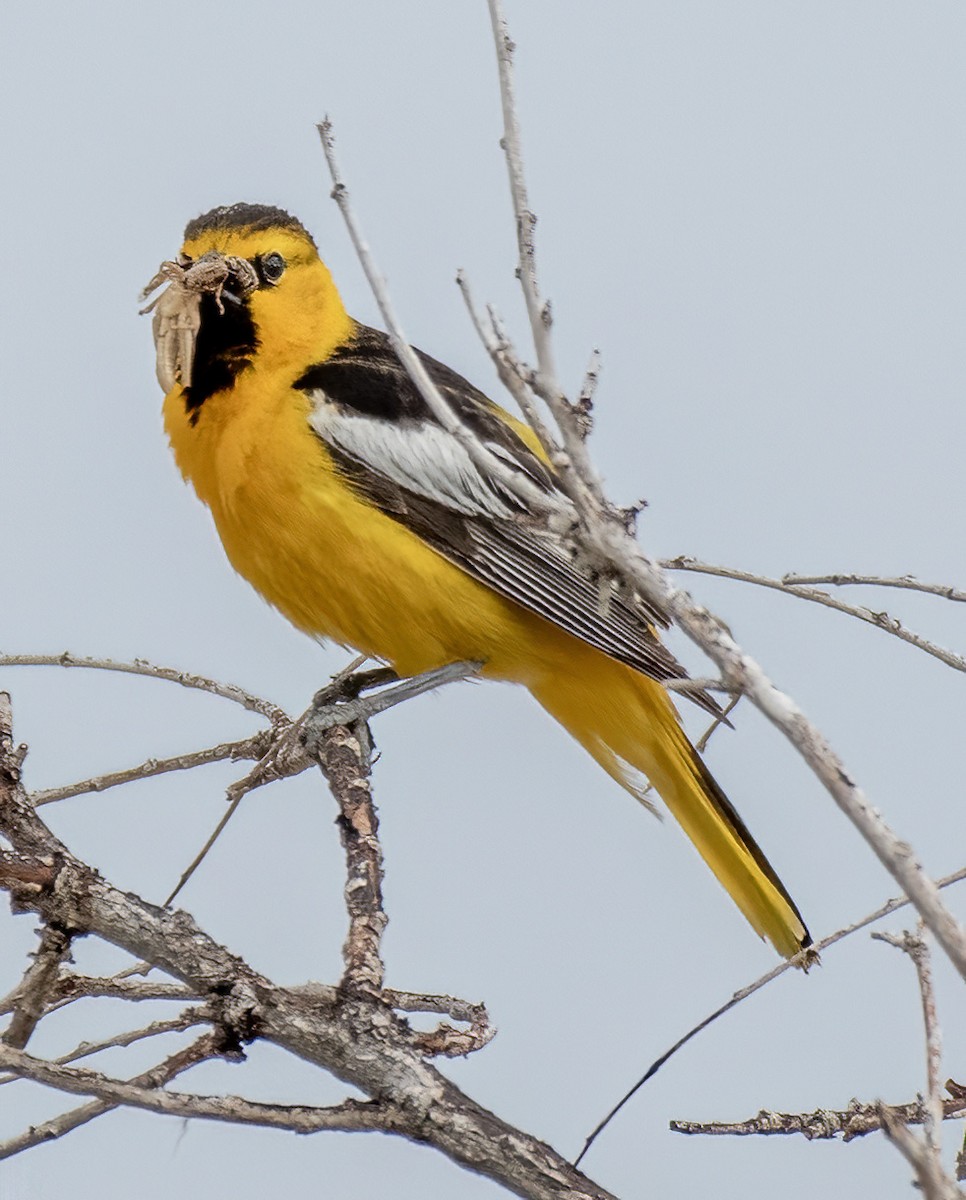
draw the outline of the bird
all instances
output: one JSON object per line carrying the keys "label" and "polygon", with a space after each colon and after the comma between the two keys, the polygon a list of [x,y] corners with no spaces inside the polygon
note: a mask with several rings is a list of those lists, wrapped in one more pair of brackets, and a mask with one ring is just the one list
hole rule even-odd
{"label": "bird", "polygon": [[[755,931],[789,959],[809,947],[811,937],[789,893],[687,737],[665,684],[687,674],[658,636],[668,617],[646,599],[614,591],[602,602],[602,587],[572,547],[573,509],[535,434],[453,370],[419,350],[417,355],[460,427],[443,426],[397,357],[389,335],[351,319],[310,232],[296,218],[274,206],[240,203],[218,207],[187,222],[180,254],[163,264],[143,295],[165,288],[151,305],[165,428],[178,468],[210,512],[231,566],[298,629],[383,661],[405,677],[459,662],[479,662],[482,677],[523,685],[622,787],[641,798],[641,776],[648,780]],[[691,698],[716,715],[721,709],[700,690]]]}

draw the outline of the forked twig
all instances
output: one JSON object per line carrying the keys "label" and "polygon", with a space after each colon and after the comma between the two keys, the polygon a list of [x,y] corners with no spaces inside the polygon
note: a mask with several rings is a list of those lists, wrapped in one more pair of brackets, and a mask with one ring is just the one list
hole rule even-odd
{"label": "forked twig", "polygon": [[966,671],[966,657],[944,648],[907,629],[895,618],[884,612],[876,612],[865,607],[844,602],[819,589],[791,582],[795,577],[772,578],[740,570],[702,562],[688,556],[679,556],[673,559],[664,560],[661,565],[667,570],[681,570],[748,583],[800,598],[851,616],[886,632],[912,645],[956,670]]}
{"label": "forked twig", "polygon": [[936,1159],[941,1168],[941,1125],[943,1118],[942,1086],[941,1082],[942,1042],[932,977],[931,958],[921,922],[916,933],[906,931],[898,935],[882,932],[872,933],[873,938],[900,949],[909,956],[915,968],[920,992],[925,1036],[927,1089],[923,1110],[923,1124],[926,1148]]}
{"label": "forked twig", "polygon": [[[652,1063],[645,1072],[609,1111],[591,1132],[573,1163],[578,1166],[595,1141],[607,1126],[646,1083],[681,1049],[726,1013],[797,965],[796,960],[786,960],[736,992],[725,1002],[687,1032]],[[911,903],[908,897],[900,896],[891,899],[865,917],[822,938],[813,947],[814,953],[819,954],[846,938]],[[943,889],[966,879],[966,866],[936,881],[936,888]]]}
{"label": "forked twig", "polygon": [[910,590],[938,596],[956,602],[966,602],[966,591],[945,584],[932,584],[921,581],[910,575],[895,577],[871,576],[852,574],[811,575],[796,573],[786,573],[782,578],[782,582],[788,586],[823,584],[834,586],[874,586]]}
{"label": "forked twig", "polygon": [[285,714],[278,706],[235,685],[227,684],[173,668],[156,665],[141,659],[126,662],[92,657],[76,656],[68,651],[58,655],[0,655],[0,667],[57,666],[67,668],[82,668],[137,675],[175,683],[186,688],[203,691],[233,702],[272,721],[284,719]]}

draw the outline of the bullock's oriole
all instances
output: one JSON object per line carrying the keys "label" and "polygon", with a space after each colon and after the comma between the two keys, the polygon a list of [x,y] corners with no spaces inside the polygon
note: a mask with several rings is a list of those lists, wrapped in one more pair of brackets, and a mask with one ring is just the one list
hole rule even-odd
{"label": "bullock's oriole", "polygon": [[[646,775],[752,926],[787,957],[809,944],[809,934],[787,891],[686,737],[663,682],[685,673],[654,631],[663,616],[643,602],[615,596],[602,608],[597,584],[580,569],[565,540],[569,505],[532,433],[448,367],[420,353],[427,371],[464,426],[500,466],[491,472],[436,420],[383,334],[350,318],[310,235],[297,220],[278,208],[240,204],[216,209],[188,223],[178,262],[166,263],[149,288],[171,283],[156,303],[155,332],[166,429],[180,470],[208,506],[232,566],[297,627],[387,661],[401,674],[419,673],[459,660],[482,661],[484,676],[523,684],[622,786],[635,793],[635,772]],[[698,701],[717,711],[709,696]]]}

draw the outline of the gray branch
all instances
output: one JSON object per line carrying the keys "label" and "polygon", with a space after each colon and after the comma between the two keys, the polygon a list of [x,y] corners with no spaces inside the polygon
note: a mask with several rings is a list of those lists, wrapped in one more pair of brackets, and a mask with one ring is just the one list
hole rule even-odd
{"label": "gray branch", "polygon": [[[109,1079],[98,1072],[37,1060],[11,1048],[1,1049],[0,1066],[62,1089],[95,1096],[95,1101],[61,1120],[76,1124],[105,1110],[95,1106],[126,1104],[214,1119],[257,1119],[295,1130],[303,1120],[319,1121],[318,1128],[379,1128],[436,1148],[460,1165],[491,1178],[515,1194],[537,1200],[606,1200],[609,1195],[545,1144],[512,1127],[468,1097],[427,1062],[424,1042],[392,1008],[392,999],[360,989],[301,989],[278,986],[210,938],[186,912],[165,910],[117,888],[76,857],[51,833],[26,795],[19,776],[23,751],[13,743],[9,698],[0,693],[0,831],[14,849],[0,857],[0,885],[9,892],[14,911],[36,913],[50,925],[78,934],[91,933],[171,975],[187,996],[202,998],[212,1012],[215,1042],[203,1044],[214,1053],[237,1054],[256,1038],[267,1041],[362,1091],[375,1104],[343,1105],[326,1115],[297,1108],[286,1120],[238,1097],[230,1114],[218,1099],[166,1093],[153,1084]],[[343,747],[352,730],[334,725],[319,738]]]}

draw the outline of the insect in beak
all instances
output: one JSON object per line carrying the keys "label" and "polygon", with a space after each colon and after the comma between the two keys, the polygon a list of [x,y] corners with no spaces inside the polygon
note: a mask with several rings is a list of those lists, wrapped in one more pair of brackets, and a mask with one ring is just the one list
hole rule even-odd
{"label": "insect in beak", "polygon": [[156,350],[156,370],[158,381],[166,393],[177,384],[190,387],[196,341],[201,322],[201,301],[205,294],[213,296],[219,313],[224,314],[224,299],[239,307],[246,296],[258,286],[258,275],[252,263],[243,258],[209,251],[195,261],[179,256],[180,261],[165,261],[140,294],[144,301],[165,284],[165,289],[140,311],[143,315],[153,311],[152,328]]}

